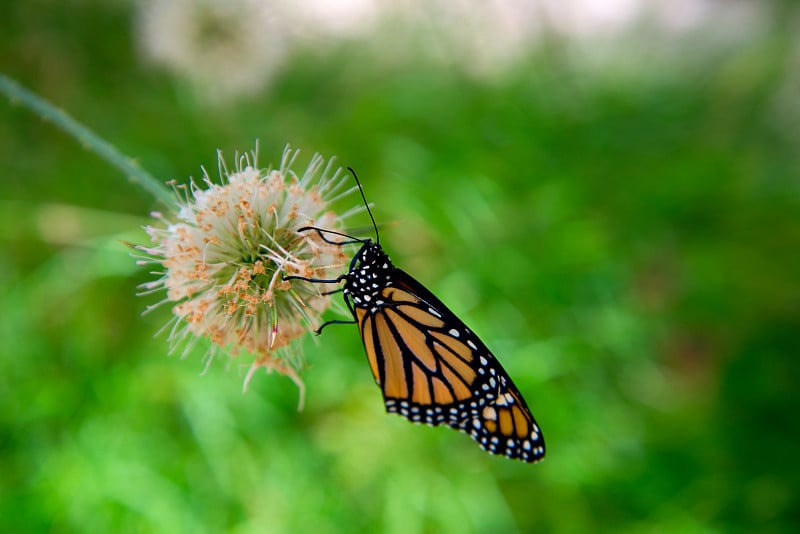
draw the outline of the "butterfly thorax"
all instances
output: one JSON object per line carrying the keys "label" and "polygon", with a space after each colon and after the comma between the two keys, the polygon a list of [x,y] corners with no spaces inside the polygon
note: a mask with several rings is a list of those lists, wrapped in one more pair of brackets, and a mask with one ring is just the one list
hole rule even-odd
{"label": "butterfly thorax", "polygon": [[378,302],[380,293],[391,281],[394,268],[388,256],[383,250],[379,244],[367,240],[352,260],[344,287],[344,294],[351,296],[354,306],[362,308],[373,308]]}

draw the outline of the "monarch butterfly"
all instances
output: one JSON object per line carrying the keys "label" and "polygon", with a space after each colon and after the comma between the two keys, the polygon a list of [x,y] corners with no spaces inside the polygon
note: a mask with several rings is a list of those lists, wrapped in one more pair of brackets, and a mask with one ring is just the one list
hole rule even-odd
{"label": "monarch butterfly", "polygon": [[[545,446],[543,436],[524,399],[504,369],[483,342],[435,296],[419,282],[393,264],[380,245],[377,226],[353,168],[347,167],[355,179],[375,230],[376,240],[355,238],[341,233],[311,226],[300,228],[299,231],[316,231],[325,242],[340,245],[359,243],[361,247],[352,259],[348,272],[331,281],[287,275],[286,280],[297,279],[317,283],[344,283],[343,287],[330,293],[342,292],[354,321],[333,320],[321,325],[317,333],[330,324],[357,324],[374,379],[382,390],[386,411],[396,413],[415,423],[425,423],[432,426],[443,424],[470,435],[486,452],[528,462],[537,462],[545,456]],[[343,241],[330,241],[326,233],[347,238]]]}

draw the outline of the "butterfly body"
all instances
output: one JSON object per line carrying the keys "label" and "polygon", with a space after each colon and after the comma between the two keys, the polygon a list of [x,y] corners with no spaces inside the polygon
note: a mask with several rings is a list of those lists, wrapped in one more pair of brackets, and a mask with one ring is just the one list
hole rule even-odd
{"label": "butterfly body", "polygon": [[347,274],[343,275],[345,300],[359,328],[373,375],[382,392],[387,411],[398,414],[413,422],[435,426],[443,424],[468,434],[487,452],[531,462],[542,460],[545,451],[543,437],[522,396],[495,357],[477,336],[434,295],[415,279],[394,265],[378,243],[363,239],[361,248],[354,256]]}

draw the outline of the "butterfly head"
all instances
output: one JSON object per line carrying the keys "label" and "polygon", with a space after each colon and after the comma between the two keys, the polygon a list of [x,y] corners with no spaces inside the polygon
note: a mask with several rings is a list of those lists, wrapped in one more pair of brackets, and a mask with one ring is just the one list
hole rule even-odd
{"label": "butterfly head", "polygon": [[381,292],[391,281],[394,268],[388,256],[379,244],[367,239],[352,260],[344,288],[344,293],[352,297],[354,305],[358,307],[368,308],[375,305]]}

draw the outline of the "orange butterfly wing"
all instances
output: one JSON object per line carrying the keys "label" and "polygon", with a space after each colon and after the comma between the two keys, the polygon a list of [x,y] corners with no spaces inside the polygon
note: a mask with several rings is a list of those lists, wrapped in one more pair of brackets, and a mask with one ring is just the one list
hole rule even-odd
{"label": "orange butterfly wing", "polygon": [[490,351],[441,301],[405,272],[395,268],[390,284],[380,290],[378,299],[369,307],[356,306],[354,310],[373,376],[382,390],[387,411],[399,414],[413,422],[434,425],[444,424],[468,434],[487,452],[533,462],[543,459],[545,448],[543,437],[522,396],[505,371]]}

